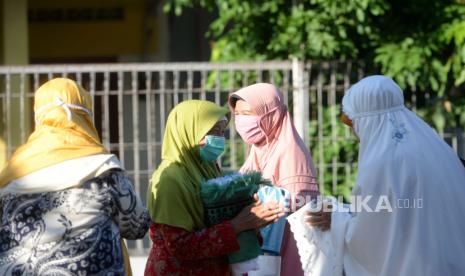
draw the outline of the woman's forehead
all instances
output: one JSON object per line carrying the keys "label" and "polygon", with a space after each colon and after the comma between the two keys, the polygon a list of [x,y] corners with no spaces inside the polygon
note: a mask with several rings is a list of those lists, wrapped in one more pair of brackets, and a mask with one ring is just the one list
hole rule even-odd
{"label": "woman's forehead", "polygon": [[241,110],[247,110],[251,111],[252,109],[251,105],[247,102],[244,100],[238,99],[240,100],[237,100],[235,108]]}

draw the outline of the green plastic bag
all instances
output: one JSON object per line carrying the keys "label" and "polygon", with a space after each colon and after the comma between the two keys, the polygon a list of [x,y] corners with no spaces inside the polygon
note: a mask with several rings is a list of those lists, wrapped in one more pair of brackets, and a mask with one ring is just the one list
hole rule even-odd
{"label": "green plastic bag", "polygon": [[[211,179],[201,184],[201,189],[200,194],[204,207],[205,220],[207,225],[214,225],[233,218],[245,207],[253,203],[253,195],[257,192],[261,185],[270,185],[270,182],[263,179],[260,172],[250,172],[245,174],[235,173],[229,174],[219,178]],[[229,263],[232,264],[243,262],[258,257],[261,252],[260,246],[256,234],[254,230],[249,230],[239,233],[237,236],[238,242],[240,246],[240,250],[232,253],[228,255]]]}

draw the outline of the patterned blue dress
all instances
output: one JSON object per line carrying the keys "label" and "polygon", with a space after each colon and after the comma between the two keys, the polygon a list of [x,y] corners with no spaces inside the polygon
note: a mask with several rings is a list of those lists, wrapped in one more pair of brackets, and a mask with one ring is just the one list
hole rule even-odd
{"label": "patterned blue dress", "polygon": [[34,194],[9,194],[0,198],[0,275],[124,275],[124,267],[120,241],[121,237],[128,239],[138,239],[143,237],[149,228],[150,220],[148,213],[140,199],[135,193],[131,183],[124,172],[120,170],[109,170],[98,177],[90,180],[81,186],[60,191]]}

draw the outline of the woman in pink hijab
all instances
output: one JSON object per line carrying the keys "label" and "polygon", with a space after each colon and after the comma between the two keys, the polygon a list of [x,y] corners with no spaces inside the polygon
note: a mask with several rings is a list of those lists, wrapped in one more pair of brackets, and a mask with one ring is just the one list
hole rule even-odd
{"label": "woman in pink hijab", "polygon": [[[250,145],[249,155],[240,170],[242,172],[253,170],[261,171],[265,177],[271,180],[273,184],[290,192],[292,199],[291,204],[294,211],[305,204],[301,199],[319,196],[314,165],[309,151],[298,134],[295,128],[283,99],[282,95],[274,85],[266,83],[258,83],[241,89],[230,96],[229,103],[231,109],[235,115],[235,128],[244,141]],[[281,275],[304,275],[295,241],[287,223],[281,248]]]}

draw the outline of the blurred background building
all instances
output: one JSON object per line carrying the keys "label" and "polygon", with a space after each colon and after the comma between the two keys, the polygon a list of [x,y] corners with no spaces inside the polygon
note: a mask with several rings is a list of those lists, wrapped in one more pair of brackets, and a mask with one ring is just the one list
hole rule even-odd
{"label": "blurred background building", "polygon": [[200,9],[190,9],[185,11],[182,16],[178,17],[163,12],[161,1],[153,0],[72,0],[68,1],[46,0],[2,0],[2,64],[90,63],[109,62],[188,61],[208,60],[210,55],[208,42],[205,38],[205,33],[212,15]]}
{"label": "blurred background building", "polygon": [[[204,36],[213,15],[197,8],[186,10],[181,17],[163,12],[162,1],[154,0],[69,0],[65,1],[51,0],[2,0],[0,8],[1,21],[0,36],[0,65],[59,64],[141,62],[198,61],[208,60],[210,56],[209,42]],[[13,141],[20,142],[19,124],[11,124],[9,130],[12,134]],[[0,138],[0,166],[5,162],[6,154],[5,143]],[[25,126],[30,130],[32,128],[30,112]],[[19,102],[12,99],[12,107],[18,107]],[[13,122],[20,119],[12,117]],[[40,84],[46,77],[41,77]],[[6,127],[0,124],[0,129]],[[28,100],[27,105],[33,104]]]}

